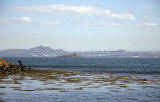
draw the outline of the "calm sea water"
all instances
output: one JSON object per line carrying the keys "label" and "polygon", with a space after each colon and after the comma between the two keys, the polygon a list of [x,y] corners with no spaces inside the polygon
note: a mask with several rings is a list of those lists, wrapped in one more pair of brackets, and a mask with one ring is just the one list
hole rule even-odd
{"label": "calm sea water", "polygon": [[[0,84],[1,88],[0,89],[0,101],[9,102],[160,102],[160,59],[150,59],[122,58],[123,59],[117,58],[60,58],[4,58],[4,59],[13,63],[17,63],[19,59],[22,60],[23,64],[29,66],[39,69],[61,70],[78,71],[77,75],[73,76],[64,76],[57,74],[57,75],[57,79],[49,80],[44,80],[41,75],[42,81],[34,76],[33,77],[25,76],[17,74],[18,75],[12,75],[3,80]],[[45,88],[58,88],[64,90],[45,90]],[[81,82],[71,82],[67,80],[84,80]],[[35,90],[33,91],[22,91],[24,90]],[[17,88],[23,89],[18,91]],[[56,75],[56,74],[52,73],[52,75]],[[82,89],[76,89],[80,87]],[[38,90],[42,88],[44,90]],[[12,83],[9,84],[10,80]],[[17,84],[13,83],[16,81]],[[109,74],[114,73],[116,74]]]}
{"label": "calm sea water", "polygon": [[107,58],[22,58],[17,57],[13,58],[4,58],[4,59],[13,63],[17,63],[18,65],[18,60],[22,60],[22,61],[24,65],[33,67],[39,69],[45,69],[56,70],[54,69],[63,70],[76,71],[85,72],[104,73],[104,72],[117,73],[122,73],[145,74],[160,74],[160,59],[146,58]]}

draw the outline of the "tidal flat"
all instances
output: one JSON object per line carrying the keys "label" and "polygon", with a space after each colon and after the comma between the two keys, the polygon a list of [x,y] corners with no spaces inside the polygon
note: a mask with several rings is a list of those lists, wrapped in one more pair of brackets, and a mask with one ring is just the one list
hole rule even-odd
{"label": "tidal flat", "polygon": [[157,74],[153,75],[129,74],[125,74],[99,73],[86,73],[70,71],[54,70],[33,70],[27,73],[15,74],[0,74],[0,102],[29,102],[27,101],[34,102],[112,102],[128,102],[126,101],[133,102],[160,102],[160,75]]}

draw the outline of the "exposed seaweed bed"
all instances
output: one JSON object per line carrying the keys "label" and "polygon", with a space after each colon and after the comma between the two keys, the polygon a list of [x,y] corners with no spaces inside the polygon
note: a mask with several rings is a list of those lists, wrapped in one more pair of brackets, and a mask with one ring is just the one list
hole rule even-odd
{"label": "exposed seaweed bed", "polygon": [[126,101],[135,102],[145,102],[160,102],[160,75],[151,75],[129,74],[112,74],[106,73],[100,74],[86,73],[74,72],[54,70],[33,70],[27,73],[11,74],[0,74],[0,102],[29,102],[27,101],[34,102],[107,102],[128,102]]}

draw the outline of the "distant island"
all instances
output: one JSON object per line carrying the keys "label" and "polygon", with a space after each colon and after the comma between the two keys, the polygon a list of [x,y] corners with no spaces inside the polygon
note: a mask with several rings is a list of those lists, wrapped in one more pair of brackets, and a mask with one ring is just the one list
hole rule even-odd
{"label": "distant island", "polygon": [[74,57],[72,58],[78,57],[82,57],[83,55],[83,58],[160,58],[160,51],[127,51],[123,50],[111,51],[82,51],[84,52],[79,51],[75,52],[75,51],[73,52],[65,51],[62,49],[53,49],[49,47],[45,46],[39,46],[29,49],[9,49],[0,51],[0,57]]}
{"label": "distant island", "polygon": [[74,54],[62,55],[64,56],[59,56],[57,57],[66,58],[81,58],[82,56],[76,53],[72,53]]}

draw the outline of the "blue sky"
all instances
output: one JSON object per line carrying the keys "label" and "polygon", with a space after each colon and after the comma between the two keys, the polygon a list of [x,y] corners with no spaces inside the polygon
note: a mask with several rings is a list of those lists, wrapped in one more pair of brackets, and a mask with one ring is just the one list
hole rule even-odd
{"label": "blue sky", "polygon": [[132,51],[151,51],[160,50],[159,43],[160,45],[160,13],[157,11],[160,11],[160,0],[0,0],[0,50],[6,49],[17,48],[29,48],[41,45],[48,46],[57,49],[62,49],[70,51],[75,51],[98,50],[115,50],[122,49]]}

